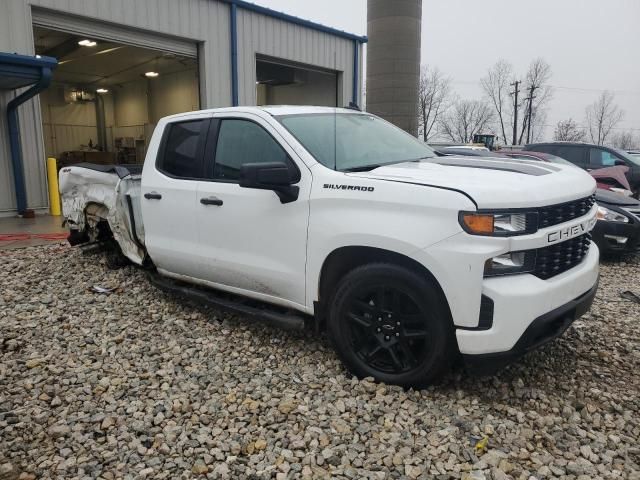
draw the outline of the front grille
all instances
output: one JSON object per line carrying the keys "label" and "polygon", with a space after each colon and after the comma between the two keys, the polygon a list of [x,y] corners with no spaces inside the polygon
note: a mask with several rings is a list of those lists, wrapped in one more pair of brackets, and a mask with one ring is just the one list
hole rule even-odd
{"label": "front grille", "polygon": [[533,274],[539,278],[544,279],[548,279],[564,272],[580,264],[589,251],[591,239],[591,234],[587,233],[569,240],[549,246],[537,249],[536,252],[536,262]]}
{"label": "front grille", "polygon": [[538,208],[538,228],[544,228],[560,224],[569,221],[587,214],[595,203],[595,194],[588,197],[573,201],[545,207]]}

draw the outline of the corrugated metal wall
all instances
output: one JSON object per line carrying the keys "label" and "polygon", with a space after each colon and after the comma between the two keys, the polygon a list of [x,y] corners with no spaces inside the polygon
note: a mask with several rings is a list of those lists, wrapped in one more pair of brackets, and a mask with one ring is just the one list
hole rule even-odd
{"label": "corrugated metal wall", "polygon": [[[34,51],[32,27],[32,8],[43,8],[72,14],[103,22],[145,30],[159,34],[171,35],[199,42],[203,109],[231,105],[230,40],[230,8],[227,3],[211,0],[0,0],[0,51],[32,55]],[[256,101],[255,68],[256,54],[262,54],[343,72],[340,90],[345,106],[351,100],[354,44],[352,40],[341,38],[240,8],[238,12],[238,63],[240,104],[254,105]],[[38,97],[20,107],[19,113],[29,208],[42,208],[48,205],[44,159],[43,130]],[[0,92],[0,209],[0,213],[15,210],[15,203],[5,118],[5,106],[11,94]]]}
{"label": "corrugated metal wall", "polygon": [[255,12],[238,9],[238,52],[239,104],[256,105],[256,53],[343,72],[340,79],[343,87],[341,93],[343,101],[340,106],[347,105],[351,99],[351,88],[353,75],[354,41],[310,29],[278,19],[269,17]]}

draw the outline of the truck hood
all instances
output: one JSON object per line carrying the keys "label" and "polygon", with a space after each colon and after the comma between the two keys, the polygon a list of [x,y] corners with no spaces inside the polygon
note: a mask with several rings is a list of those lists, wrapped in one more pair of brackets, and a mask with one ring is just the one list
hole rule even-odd
{"label": "truck hood", "polygon": [[498,208],[520,208],[546,206],[565,202],[588,196],[594,193],[597,183],[587,172],[574,166],[554,164],[543,162],[486,157],[445,156],[431,159],[382,166],[366,172],[349,173],[349,176],[423,185],[459,191],[472,199],[479,209]]}

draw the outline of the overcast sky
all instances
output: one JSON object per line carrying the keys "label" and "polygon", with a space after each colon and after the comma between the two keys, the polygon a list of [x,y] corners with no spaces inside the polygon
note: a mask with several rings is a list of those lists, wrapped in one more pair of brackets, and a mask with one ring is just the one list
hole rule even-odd
{"label": "overcast sky", "polygon": [[[596,100],[601,91],[607,89],[615,93],[616,101],[626,114],[619,127],[633,130],[640,136],[640,0],[483,0],[423,0],[422,63],[436,66],[452,78],[454,89],[460,97],[473,99],[482,97],[479,81],[489,67],[501,58],[512,63],[522,79],[529,63],[534,57],[542,57],[551,65],[554,94],[548,108],[547,135],[551,135],[556,121],[570,117],[583,124],[586,106]],[[357,34],[366,35],[366,0],[251,0],[259,4]]]}

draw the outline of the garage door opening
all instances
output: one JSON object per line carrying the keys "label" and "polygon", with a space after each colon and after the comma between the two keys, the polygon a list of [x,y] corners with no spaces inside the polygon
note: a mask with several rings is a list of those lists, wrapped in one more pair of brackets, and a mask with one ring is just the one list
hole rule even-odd
{"label": "garage door opening", "polygon": [[46,155],[59,159],[59,166],[82,162],[107,164],[130,163],[142,163],[152,133],[158,120],[166,115],[199,109],[198,63],[196,58],[166,51],[144,48],[41,27],[34,25],[34,39],[36,54],[54,56],[59,62],[51,87],[40,95]]}
{"label": "garage door opening", "polygon": [[339,81],[338,72],[313,68],[264,57],[259,57],[256,61],[256,75],[257,105],[311,105],[337,107],[339,94]]}

